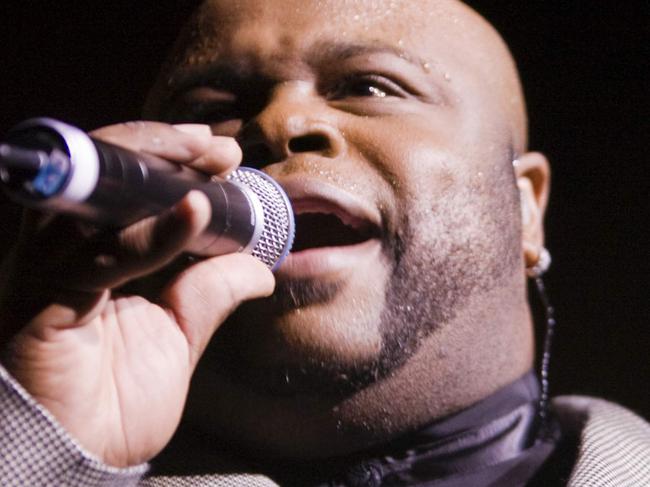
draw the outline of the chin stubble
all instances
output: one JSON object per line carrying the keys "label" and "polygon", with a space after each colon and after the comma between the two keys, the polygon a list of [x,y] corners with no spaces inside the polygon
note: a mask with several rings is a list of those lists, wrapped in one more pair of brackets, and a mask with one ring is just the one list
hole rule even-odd
{"label": "chin stubble", "polygon": [[[305,358],[301,364],[250,369],[244,368],[234,346],[220,349],[220,366],[229,369],[229,376],[267,394],[280,396],[306,394],[335,398],[348,396],[392,374],[405,364],[419,349],[423,341],[455,318],[474,294],[497,287],[518,261],[519,226],[513,223],[517,211],[515,190],[509,197],[490,195],[490,203],[483,203],[479,210],[467,211],[472,195],[460,194],[446,203],[444,207],[415,211],[413,205],[400,213],[404,216],[398,230],[392,233],[384,232],[383,251],[390,277],[385,288],[385,299],[379,325],[382,346],[378,355],[372,359],[352,363]],[[327,303],[343,292],[337,284],[310,280],[279,282],[272,297],[242,307],[234,316],[233,322],[249,319],[260,320],[311,305]],[[237,326],[224,324],[223,336]]]}

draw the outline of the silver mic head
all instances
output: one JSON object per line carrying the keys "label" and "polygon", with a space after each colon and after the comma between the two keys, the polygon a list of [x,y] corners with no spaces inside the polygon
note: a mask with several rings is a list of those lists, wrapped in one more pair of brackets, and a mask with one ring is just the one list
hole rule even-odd
{"label": "silver mic head", "polygon": [[289,253],[294,240],[295,224],[293,211],[288,196],[276,181],[266,174],[256,169],[245,167],[241,167],[229,175],[228,180],[240,183],[252,191],[257,197],[262,206],[263,220],[262,229],[256,243],[250,252],[255,257],[260,260],[273,270],[277,269]]}

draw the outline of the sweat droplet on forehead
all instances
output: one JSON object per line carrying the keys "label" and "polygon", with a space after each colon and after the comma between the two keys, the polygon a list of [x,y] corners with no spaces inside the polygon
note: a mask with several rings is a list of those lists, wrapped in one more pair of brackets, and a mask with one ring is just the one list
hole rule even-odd
{"label": "sweat droplet on forehead", "polygon": [[244,0],[236,2],[208,1],[203,6],[196,20],[190,36],[191,42],[203,57],[219,46],[214,41],[220,35],[232,35],[231,29],[236,26],[272,23],[289,30],[300,29],[309,26],[300,34],[304,41],[311,31],[317,36],[329,30],[339,36],[356,36],[365,32],[371,39],[380,37],[383,42],[390,42],[402,47],[406,40],[430,29],[434,24],[458,22],[458,17],[449,7],[455,3],[443,0],[424,2],[408,2],[404,0],[354,1],[326,0],[322,1],[284,0],[280,9],[274,2],[261,2]]}

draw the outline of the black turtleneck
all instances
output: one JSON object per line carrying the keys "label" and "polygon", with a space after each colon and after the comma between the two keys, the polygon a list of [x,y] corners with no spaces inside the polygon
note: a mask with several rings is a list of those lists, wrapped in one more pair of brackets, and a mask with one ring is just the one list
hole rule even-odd
{"label": "black turtleneck", "polygon": [[[253,470],[269,476],[283,487],[488,487],[552,486],[563,485],[574,456],[570,441],[561,441],[559,426],[551,417],[543,425],[539,420],[539,383],[534,373],[530,372],[518,380],[468,408],[401,437],[374,450],[343,458],[321,459],[310,462],[276,461],[270,466],[253,462]],[[157,473],[207,473],[212,469],[203,462],[200,469],[190,468],[193,472],[164,469],[164,454]]]}

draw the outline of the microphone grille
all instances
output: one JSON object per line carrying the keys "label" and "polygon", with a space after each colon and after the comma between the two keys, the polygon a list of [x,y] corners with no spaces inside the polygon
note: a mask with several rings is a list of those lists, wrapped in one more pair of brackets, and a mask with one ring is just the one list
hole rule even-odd
{"label": "microphone grille", "polygon": [[251,190],[258,198],[263,208],[264,224],[259,240],[251,252],[253,256],[259,259],[274,271],[288,254],[293,243],[295,230],[294,215],[288,196],[276,181],[266,174],[256,169],[245,167],[241,167],[229,175],[229,179],[239,182]]}

